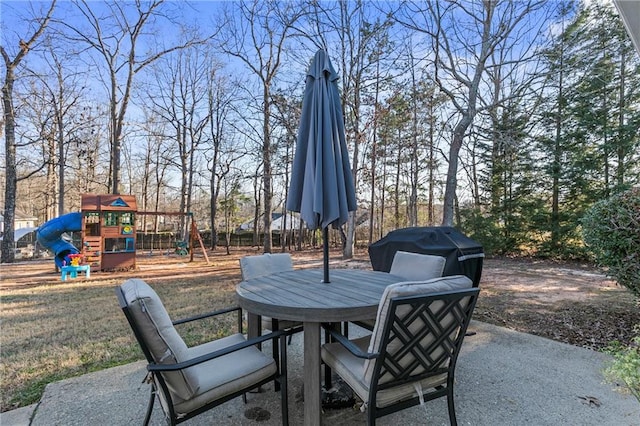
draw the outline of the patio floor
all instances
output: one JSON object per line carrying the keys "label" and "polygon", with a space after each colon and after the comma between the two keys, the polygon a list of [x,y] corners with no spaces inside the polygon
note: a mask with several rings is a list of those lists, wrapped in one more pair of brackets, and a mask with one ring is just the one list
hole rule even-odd
{"label": "patio floor", "polygon": [[[640,403],[630,395],[616,392],[612,384],[605,383],[601,371],[609,357],[601,353],[475,321],[468,329],[476,335],[466,337],[456,371],[456,408],[458,423],[462,425],[617,425],[639,425]],[[121,425],[142,424],[150,386],[141,383],[145,375],[145,362],[138,362],[49,384],[39,404],[18,410],[2,413],[0,419],[2,425],[33,425],[37,426],[98,424]],[[249,394],[246,406],[239,397],[183,424],[188,425],[280,425],[280,396],[269,387],[258,394]],[[378,425],[449,425],[446,401],[442,398],[379,419]],[[288,349],[290,424],[302,425],[302,334],[298,333]],[[326,410],[322,422],[332,426],[365,424],[365,415],[355,407],[337,410]],[[160,407],[156,404],[152,418],[152,425],[165,424]],[[359,330],[353,325],[349,335],[356,336]],[[256,420],[255,413],[262,415]]]}

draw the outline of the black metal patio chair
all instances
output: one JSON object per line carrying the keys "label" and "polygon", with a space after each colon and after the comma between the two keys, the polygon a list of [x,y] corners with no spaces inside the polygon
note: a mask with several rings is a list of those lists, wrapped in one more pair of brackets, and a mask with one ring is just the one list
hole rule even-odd
{"label": "black metal patio chair", "polygon": [[[129,279],[115,290],[120,305],[147,360],[148,380],[152,387],[144,424],[148,425],[157,395],[166,417],[173,426],[241,395],[246,401],[246,392],[273,380],[275,385],[279,385],[281,394],[282,424],[288,426],[286,332],[279,331],[248,340],[242,335],[242,313],[239,307],[229,308],[182,320],[172,321],[158,296],[150,286],[140,279]],[[234,312],[238,313],[238,333],[193,347],[188,347],[175,329],[175,325]],[[264,354],[255,345],[274,338],[279,339],[281,357],[277,360]]]}
{"label": "black metal patio chair", "polygon": [[469,278],[459,275],[433,279],[425,282],[405,282],[391,285],[385,290],[380,303],[374,329],[370,336],[349,340],[328,326],[326,330],[336,341],[322,346],[322,360],[345,381],[362,400],[367,413],[367,425],[374,425],[376,418],[437,398],[447,396],[450,424],[457,425],[454,402],[454,381],[456,361],[478,297],[479,288],[471,288],[473,283]]}

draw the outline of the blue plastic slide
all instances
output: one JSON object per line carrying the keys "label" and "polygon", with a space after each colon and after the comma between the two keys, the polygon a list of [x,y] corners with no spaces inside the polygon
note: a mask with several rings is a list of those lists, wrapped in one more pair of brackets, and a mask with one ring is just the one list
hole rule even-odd
{"label": "blue plastic slide", "polygon": [[54,260],[57,267],[61,267],[70,264],[70,258],[66,257],[70,254],[80,253],[78,249],[70,243],[66,241],[62,238],[62,234],[68,232],[79,232],[82,228],[82,214],[78,212],[63,215],[53,219],[45,223],[39,227],[36,234],[38,243],[53,252],[56,255]]}

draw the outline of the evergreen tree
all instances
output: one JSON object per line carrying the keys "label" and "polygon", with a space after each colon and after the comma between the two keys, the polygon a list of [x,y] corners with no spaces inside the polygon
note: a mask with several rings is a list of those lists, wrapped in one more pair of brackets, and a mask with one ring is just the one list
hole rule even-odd
{"label": "evergreen tree", "polygon": [[[631,59],[632,44],[625,36],[621,21],[610,5],[591,3],[582,7],[545,54],[549,70],[541,116],[542,132],[539,142],[539,148],[545,160],[544,169],[548,190],[552,196],[547,230],[550,236],[542,246],[543,253],[565,256],[582,252],[582,241],[579,222],[585,211],[595,202],[623,188],[638,182],[638,110],[638,95],[639,71],[637,58]],[[565,19],[572,14],[571,3],[560,9],[560,18]]]}

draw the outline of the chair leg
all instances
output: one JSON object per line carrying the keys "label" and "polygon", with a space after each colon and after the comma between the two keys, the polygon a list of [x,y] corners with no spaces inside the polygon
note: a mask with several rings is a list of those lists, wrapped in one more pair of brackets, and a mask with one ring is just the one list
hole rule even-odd
{"label": "chair leg", "polygon": [[143,425],[146,426],[148,425],[150,420],[155,400],[156,391],[154,386],[152,384],[151,389],[151,391],[148,406]]}
{"label": "chair leg", "polygon": [[457,421],[455,412],[455,408],[453,390],[453,386],[448,386],[447,400],[448,406],[449,417],[451,426],[457,426]]}
{"label": "chair leg", "polygon": [[280,368],[281,386],[281,399],[282,421],[282,425],[288,426],[289,422],[288,413],[288,391],[287,364],[287,356],[285,343],[285,339],[280,339],[281,349],[281,356],[279,368]]}
{"label": "chair leg", "polygon": [[[273,358],[278,366],[280,366],[279,341],[280,339],[276,337],[272,339],[272,346]],[[272,331],[276,331],[280,329],[279,328],[278,320],[272,317]],[[279,392],[280,388],[280,383],[276,380],[274,383],[274,390]]]}
{"label": "chair leg", "polygon": [[[324,381],[325,389],[329,390],[332,386],[332,372],[330,366],[326,364],[324,366]],[[333,340],[328,332],[325,329],[325,343],[329,343]],[[340,329],[340,323],[331,323],[330,326],[333,329]]]}
{"label": "chair leg", "polygon": [[367,412],[367,426],[375,426],[376,420],[375,412],[375,408],[373,408],[370,406],[368,406],[366,410]]}

